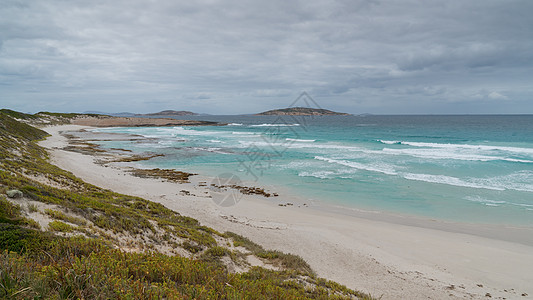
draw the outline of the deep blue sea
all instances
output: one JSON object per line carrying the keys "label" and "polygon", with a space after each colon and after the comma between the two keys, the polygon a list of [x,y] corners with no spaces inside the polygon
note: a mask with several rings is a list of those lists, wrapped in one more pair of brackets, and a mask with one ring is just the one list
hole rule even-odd
{"label": "deep blue sea", "polygon": [[326,116],[304,117],[278,116],[198,116],[181,118],[223,122],[226,126],[129,128],[105,128],[98,131],[134,134],[147,137],[141,141],[101,142],[104,147],[129,149],[137,153],[152,152],[166,155],[140,163],[147,167],[171,168],[214,176],[224,173],[232,173],[256,185],[281,186],[292,193],[300,195],[316,203],[339,205],[351,208],[420,216],[426,218],[474,223],[503,224],[533,226],[533,115],[511,115],[433,116]]}

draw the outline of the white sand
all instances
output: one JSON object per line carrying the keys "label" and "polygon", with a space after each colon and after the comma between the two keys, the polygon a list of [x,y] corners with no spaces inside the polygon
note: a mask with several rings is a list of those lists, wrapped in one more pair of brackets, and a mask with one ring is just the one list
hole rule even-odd
{"label": "white sand", "polygon": [[[94,157],[77,153],[60,150],[68,142],[58,132],[84,128],[76,125],[65,125],[45,128],[52,136],[40,144],[50,149],[52,162],[62,168],[70,171],[87,182],[121,193],[137,196],[163,204],[169,208],[197,219],[204,224],[223,232],[229,230],[245,236],[267,248],[293,253],[302,256],[320,276],[385,299],[488,299],[487,292],[494,298],[519,299],[533,299],[533,246],[499,239],[455,232],[453,225],[439,224],[439,230],[388,222],[367,216],[363,218],[325,212],[310,208],[294,206],[280,207],[269,198],[245,195],[237,205],[226,208],[218,206],[211,200],[207,189],[196,184],[200,181],[212,181],[208,177],[194,176],[192,183],[180,184],[134,177],[119,169],[95,164]],[[491,228],[478,228],[482,235],[490,236]],[[504,227],[496,236],[507,237]],[[290,202],[295,200],[280,194],[281,199]],[[188,196],[182,195],[181,190],[188,190],[192,195]],[[520,235],[506,240],[520,240]],[[532,232],[525,229],[525,235]]]}

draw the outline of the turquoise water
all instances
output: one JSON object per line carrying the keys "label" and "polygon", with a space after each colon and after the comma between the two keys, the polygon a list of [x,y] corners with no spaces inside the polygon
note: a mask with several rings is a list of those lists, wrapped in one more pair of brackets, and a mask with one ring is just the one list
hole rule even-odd
{"label": "turquoise water", "polygon": [[254,181],[259,185],[278,185],[314,201],[356,208],[407,214],[439,219],[465,222],[533,226],[533,116],[364,116],[283,117],[269,116],[204,116],[188,118],[230,123],[225,126],[140,128],[106,128],[99,131],[135,134],[146,137],[143,141],[101,142],[104,147],[129,149],[135,152],[152,152],[166,155],[142,163],[147,167],[171,168],[215,176],[227,172],[235,174],[243,180]]}

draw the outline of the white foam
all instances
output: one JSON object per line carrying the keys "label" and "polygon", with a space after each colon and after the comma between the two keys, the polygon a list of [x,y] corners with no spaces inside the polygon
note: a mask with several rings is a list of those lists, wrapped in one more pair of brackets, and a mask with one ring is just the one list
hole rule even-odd
{"label": "white foam", "polygon": [[254,145],[258,147],[277,147],[295,149],[309,148],[322,149],[349,150],[347,151],[366,151],[362,148],[351,146],[346,146],[334,144],[323,144],[311,142],[311,140],[300,140],[300,142],[293,143],[289,140],[283,139],[284,142],[280,142],[280,139],[273,138],[272,142],[264,141],[269,139],[264,138],[263,141],[237,141],[244,146],[249,146]]}
{"label": "white foam", "polygon": [[231,123],[227,124],[227,126],[243,126],[243,124],[241,123]]}
{"label": "white foam", "polygon": [[161,133],[162,134],[157,136],[160,137],[166,137],[171,136],[175,137],[181,135],[203,136],[218,135],[221,133],[214,131],[202,131],[184,128],[180,126],[177,127],[165,128],[156,128],[156,131]]}
{"label": "white foam", "polygon": [[225,142],[218,140],[206,140],[207,142],[216,143],[225,143]]}
{"label": "white foam", "polygon": [[472,202],[477,202],[483,204],[487,206],[491,206],[495,207],[503,205],[509,205],[521,207],[526,210],[533,210],[533,204],[529,204],[519,203],[509,202],[501,200],[494,200],[486,199],[476,195],[477,196],[468,196],[464,197],[464,199]]}
{"label": "white foam", "polygon": [[[440,148],[455,149],[468,149],[490,151],[502,151],[523,154],[533,155],[533,148],[511,147],[504,146],[482,145],[456,144],[446,144],[436,143],[418,142],[414,142],[402,141],[398,143],[403,145],[407,145],[415,147]],[[379,141],[385,144],[398,144],[397,141]]]}
{"label": "white foam", "polygon": [[300,139],[286,138],[285,140],[289,141],[300,142],[314,142],[317,140],[311,139]]}
{"label": "white foam", "polygon": [[503,204],[507,204],[507,202],[505,201],[491,200],[483,198],[479,196],[467,196],[463,199],[473,202],[475,202],[483,204],[487,206],[491,206],[495,207],[499,206]]}
{"label": "white foam", "polygon": [[361,170],[371,171],[375,172],[382,173],[389,175],[395,175],[397,174],[394,169],[394,168],[388,165],[367,165],[355,162],[343,160],[338,160],[324,157],[320,156],[313,157],[317,160],[326,161],[326,162],[338,164]]}
{"label": "white foam", "polygon": [[158,144],[165,146],[169,146],[173,144],[171,141],[167,141],[163,140],[162,141],[158,141]]}
{"label": "white foam", "polygon": [[335,174],[334,172],[330,171],[324,171],[306,172],[305,171],[299,173],[298,176],[303,177],[313,177],[317,178],[324,179],[331,177],[331,175]]}
{"label": "white foam", "polygon": [[422,174],[408,173],[403,173],[402,177],[409,180],[413,180],[427,182],[431,183],[444,184],[462,187],[474,188],[481,189],[487,189],[491,190],[504,191],[505,188],[497,186],[493,186],[485,184],[465,181],[455,177],[443,175]]}
{"label": "white foam", "polygon": [[377,140],[380,142],[384,144],[390,144],[388,145],[397,144],[401,144],[401,142],[399,141],[391,141]]}
{"label": "white foam", "polygon": [[299,161],[292,161],[286,164],[279,165],[279,167],[284,168],[289,168],[293,169],[304,168],[316,167],[319,163],[315,162],[311,160],[307,160],[303,161],[301,160]]}
{"label": "white foam", "polygon": [[402,173],[401,176],[406,179],[442,184],[464,187],[482,189],[495,190],[500,191],[511,190],[529,192],[533,192],[533,186],[531,182],[532,173],[517,172],[509,175],[489,178],[470,178],[463,180],[455,177],[443,175],[422,174],[408,173]]}
{"label": "white foam", "polygon": [[394,155],[407,155],[420,158],[431,159],[451,159],[455,160],[476,161],[494,161],[499,160],[512,162],[529,163],[533,163],[533,161],[529,160],[517,159],[504,157],[483,155],[473,154],[468,154],[458,153],[451,151],[443,151],[440,149],[398,149],[384,148],[383,152]]}
{"label": "white foam", "polygon": [[523,170],[518,172],[513,173],[503,176],[499,176],[488,179],[481,180],[487,182],[492,185],[495,186],[507,189],[512,190],[527,192],[533,192],[533,171],[527,171]]}
{"label": "white foam", "polygon": [[529,209],[533,208],[533,204],[529,204],[517,203],[509,203],[512,205],[523,207],[527,209]]}
{"label": "white foam", "polygon": [[228,153],[220,150],[223,150],[223,148],[211,147],[206,148],[200,147],[193,147],[193,149],[198,150],[210,152],[215,153],[221,154],[225,154],[226,155],[230,153]]}
{"label": "white foam", "polygon": [[136,147],[143,148],[167,148],[169,147],[165,145],[161,145],[158,143],[154,144],[152,143],[138,143],[137,142]]}
{"label": "white foam", "polygon": [[233,135],[257,135],[257,133],[251,132],[232,132]]}
{"label": "white foam", "polygon": [[294,124],[273,124],[266,123],[262,124],[248,125],[251,127],[290,127],[299,126],[301,125],[296,123]]}

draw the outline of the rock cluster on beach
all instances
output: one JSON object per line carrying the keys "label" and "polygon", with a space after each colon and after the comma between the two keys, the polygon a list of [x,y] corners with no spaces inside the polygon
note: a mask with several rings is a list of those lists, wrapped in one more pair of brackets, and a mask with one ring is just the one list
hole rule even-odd
{"label": "rock cluster on beach", "polygon": [[221,189],[225,189],[230,188],[238,190],[241,193],[247,195],[253,195],[253,194],[257,195],[261,195],[265,197],[276,197],[279,195],[276,193],[272,193],[266,192],[263,188],[253,187],[242,186],[233,184],[231,185],[217,185],[213,183],[212,182],[211,186]]}
{"label": "rock cluster on beach", "polygon": [[146,177],[157,178],[162,178],[174,182],[188,182],[190,176],[196,175],[196,174],[178,171],[170,169],[161,169],[158,168],[154,169],[134,169],[130,171],[134,176],[146,178]]}

